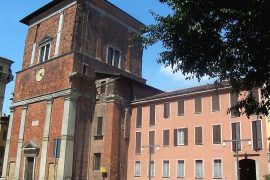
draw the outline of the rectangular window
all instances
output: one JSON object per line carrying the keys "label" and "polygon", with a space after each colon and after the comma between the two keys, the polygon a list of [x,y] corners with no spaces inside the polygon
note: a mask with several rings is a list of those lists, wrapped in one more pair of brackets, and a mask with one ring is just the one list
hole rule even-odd
{"label": "rectangular window", "polygon": [[134,172],[135,170],[134,176],[136,177],[140,177],[141,175],[141,162],[139,161],[135,161],[135,165]]}
{"label": "rectangular window", "polygon": [[163,146],[169,146],[170,134],[170,130],[163,130]]}
{"label": "rectangular window", "polygon": [[178,160],[177,163],[177,178],[184,178],[185,174],[185,165],[184,160]]}
{"label": "rectangular window", "polygon": [[107,62],[108,64],[117,68],[120,68],[120,63],[121,65],[120,58],[121,54],[120,51],[112,47],[108,47],[107,54]]}
{"label": "rectangular window", "polygon": [[34,169],[34,157],[26,157],[25,167],[25,171],[24,175],[25,179],[31,179],[31,180],[33,179]]}
{"label": "rectangular window", "polygon": [[222,177],[222,163],[221,159],[215,159],[214,161],[213,168],[213,172],[214,170],[213,175],[214,177],[212,178],[217,179],[221,179]]}
{"label": "rectangular window", "polygon": [[156,148],[150,146],[155,145],[155,131],[149,131],[149,145],[151,149],[151,152],[154,153],[154,149]]}
{"label": "rectangular window", "polygon": [[[235,106],[238,102],[238,95],[236,94],[230,93],[230,99],[231,107]],[[240,111],[238,110],[236,111],[231,111],[231,116],[234,117],[239,117],[240,115]]]}
{"label": "rectangular window", "polygon": [[168,160],[164,160],[163,163],[163,177],[166,178],[170,177],[170,165]]}
{"label": "rectangular window", "polygon": [[257,88],[253,88],[252,90],[252,94],[254,98],[258,103],[259,101],[259,89]]}
{"label": "rectangular window", "polygon": [[100,170],[101,162],[101,153],[94,153],[94,161],[93,170]]}
{"label": "rectangular window", "polygon": [[261,125],[261,121],[259,120],[255,121],[252,121],[252,134],[253,148],[256,152],[257,151],[262,149],[262,138]]}
{"label": "rectangular window", "polygon": [[100,88],[100,94],[104,94],[106,90],[106,81],[101,81]]}
{"label": "rectangular window", "polygon": [[240,140],[240,122],[235,122],[237,123],[233,123],[231,124],[232,128],[231,126],[232,130],[232,140],[237,140],[237,141],[232,142],[232,147],[233,151],[236,151],[236,146],[238,150],[241,150],[241,142],[239,141],[238,140]]}
{"label": "rectangular window", "polygon": [[220,111],[220,106],[219,95],[218,94],[214,94],[213,96],[212,94],[212,111]]}
{"label": "rectangular window", "polygon": [[103,117],[98,117],[97,124],[97,128],[96,135],[100,136],[103,135]]}
{"label": "rectangular window", "polygon": [[213,135],[212,140],[213,138],[213,144],[221,144],[221,125],[213,125],[213,127],[212,131]]}
{"label": "rectangular window", "polygon": [[166,102],[168,103],[164,103],[164,113],[163,117],[165,118],[169,118],[170,114],[170,103]]}
{"label": "rectangular window", "polygon": [[141,154],[141,132],[136,132],[136,146],[135,153],[137,154]]}
{"label": "rectangular window", "polygon": [[202,139],[202,127],[201,126],[199,127],[195,127],[195,145],[202,145],[203,144]]}
{"label": "rectangular window", "polygon": [[195,113],[198,114],[196,113],[201,113],[202,111],[202,98],[200,97],[196,97],[198,98],[195,98],[194,102],[195,100]]}
{"label": "rectangular window", "polygon": [[175,129],[174,132],[174,144],[175,146],[180,145],[187,145],[188,143],[188,129],[186,128],[182,128],[178,129]]}
{"label": "rectangular window", "polygon": [[0,158],[4,157],[5,149],[5,147],[4,146],[0,146]]}
{"label": "rectangular window", "polygon": [[137,107],[137,115],[136,124],[136,128],[141,128],[142,126],[142,107],[140,106],[141,107]]}
{"label": "rectangular window", "polygon": [[151,126],[155,126],[155,105],[150,105],[150,112],[149,125]]}
{"label": "rectangular window", "polygon": [[196,160],[195,163],[195,177],[196,179],[200,179],[203,178],[203,160]]}
{"label": "rectangular window", "polygon": [[[150,171],[151,177],[154,177],[155,171],[155,162],[153,161],[151,161],[150,167]],[[149,164],[147,168],[148,168],[147,171],[148,169],[147,175],[149,178]]]}
{"label": "rectangular window", "polygon": [[44,44],[40,46],[39,59],[40,64],[42,62],[43,62],[47,61],[49,58],[51,43],[51,42]]}
{"label": "rectangular window", "polygon": [[178,116],[180,116],[184,115],[184,100],[179,100],[178,103]]}

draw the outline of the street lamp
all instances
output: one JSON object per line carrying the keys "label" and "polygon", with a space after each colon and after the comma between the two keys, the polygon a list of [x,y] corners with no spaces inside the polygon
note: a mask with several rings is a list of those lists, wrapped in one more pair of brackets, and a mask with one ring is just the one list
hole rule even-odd
{"label": "street lamp", "polygon": [[142,146],[142,150],[144,150],[144,148],[148,148],[149,157],[148,164],[148,176],[149,178],[147,179],[151,180],[151,157],[153,149],[156,147],[157,150],[160,150],[160,146],[158,145],[144,145],[146,146]]}
{"label": "street lamp", "polygon": [[239,164],[239,162],[238,158],[239,160],[238,153],[239,149],[238,148],[238,143],[245,141],[248,141],[248,145],[251,145],[251,139],[234,139],[230,140],[223,140],[223,144],[222,142],[223,147],[226,147],[226,142],[233,142],[231,143],[235,142],[235,147],[236,145],[235,149],[236,159],[237,176],[237,180],[240,180]]}

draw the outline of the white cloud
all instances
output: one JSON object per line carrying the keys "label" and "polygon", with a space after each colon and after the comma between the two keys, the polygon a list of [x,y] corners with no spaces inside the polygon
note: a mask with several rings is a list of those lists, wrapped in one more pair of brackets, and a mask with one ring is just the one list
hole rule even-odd
{"label": "white cloud", "polygon": [[190,77],[188,76],[189,75],[185,76],[179,71],[175,73],[173,73],[171,67],[167,67],[161,66],[160,68],[160,72],[165,75],[170,77],[171,78],[175,81],[183,83],[184,86],[195,86],[200,84],[200,85],[202,84],[213,83],[214,80],[213,79],[209,79],[207,76],[202,78],[201,78],[200,82],[195,78],[190,80],[186,80],[186,77]]}

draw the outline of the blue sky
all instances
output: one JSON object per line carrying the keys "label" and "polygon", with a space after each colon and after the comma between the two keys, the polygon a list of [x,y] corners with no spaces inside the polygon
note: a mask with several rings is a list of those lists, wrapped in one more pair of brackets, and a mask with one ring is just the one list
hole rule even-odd
{"label": "blue sky", "polygon": [[[16,62],[11,66],[14,74],[21,69],[25,39],[27,31],[27,27],[19,22],[19,20],[49,2],[49,0],[9,0],[1,2],[0,11],[0,22],[1,26],[0,31],[0,56],[8,58]],[[169,68],[165,68],[156,62],[158,55],[162,50],[161,43],[144,50],[143,61],[143,77],[147,80],[147,84],[163,90],[168,91],[199,85],[198,80],[186,80],[181,73],[173,74]],[[158,0],[108,0],[128,13],[147,25],[155,22],[149,11],[151,10],[160,14],[165,15],[171,11],[164,5],[161,5]],[[14,88],[14,81],[7,85],[3,112],[9,115],[9,107],[11,103],[9,100]],[[204,79],[199,83],[204,84],[208,82],[208,79]]]}

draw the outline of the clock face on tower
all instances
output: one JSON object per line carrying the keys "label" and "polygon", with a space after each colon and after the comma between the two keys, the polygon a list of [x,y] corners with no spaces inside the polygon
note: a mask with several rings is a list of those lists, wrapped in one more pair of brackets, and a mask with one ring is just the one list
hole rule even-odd
{"label": "clock face on tower", "polygon": [[45,74],[45,70],[42,68],[38,70],[36,74],[36,81],[41,81],[43,78]]}

